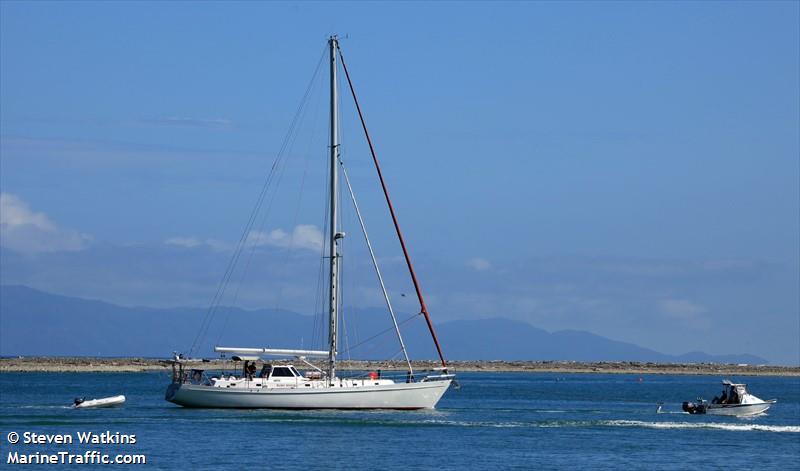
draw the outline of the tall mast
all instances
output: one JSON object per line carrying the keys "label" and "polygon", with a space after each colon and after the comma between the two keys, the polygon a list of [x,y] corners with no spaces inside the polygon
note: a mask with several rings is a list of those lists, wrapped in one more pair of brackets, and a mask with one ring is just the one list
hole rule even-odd
{"label": "tall mast", "polygon": [[338,193],[338,155],[339,151],[338,134],[337,68],[336,53],[339,38],[332,35],[329,39],[330,59],[330,191],[330,223],[329,246],[330,265],[329,280],[329,358],[328,379],[329,385],[335,377],[337,342],[337,322],[339,301],[338,296],[339,256],[338,243],[343,234],[338,231],[337,197]]}

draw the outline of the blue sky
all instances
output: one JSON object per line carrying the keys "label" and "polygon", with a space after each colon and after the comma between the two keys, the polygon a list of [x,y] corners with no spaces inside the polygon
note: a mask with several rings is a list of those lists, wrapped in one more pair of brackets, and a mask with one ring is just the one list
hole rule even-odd
{"label": "blue sky", "polygon": [[[715,353],[751,352],[781,363],[800,363],[800,89],[799,11],[797,2],[347,3],[60,3],[0,2],[0,182],[3,194],[2,282],[137,305],[207,305],[330,33],[349,36],[342,43],[436,320],[507,316],[549,329],[582,329],[675,354],[697,349]],[[238,300],[244,306],[309,310],[307,286],[316,273],[313,230],[322,227],[325,138],[324,79],[315,84],[302,128],[288,154],[281,190],[262,228],[267,238]],[[343,102],[345,156],[374,239],[390,241],[391,232],[350,104]],[[376,244],[397,293],[409,291],[395,244]],[[377,304],[367,271],[352,277],[353,304]],[[288,239],[297,249],[285,255]],[[281,285],[277,294],[263,287]]]}

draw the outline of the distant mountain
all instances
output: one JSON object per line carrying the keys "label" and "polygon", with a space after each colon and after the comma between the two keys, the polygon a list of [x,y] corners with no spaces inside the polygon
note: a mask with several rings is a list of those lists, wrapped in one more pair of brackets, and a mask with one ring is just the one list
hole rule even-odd
{"label": "distant mountain", "polygon": [[[133,356],[166,357],[174,350],[187,351],[197,335],[208,311],[197,308],[170,308],[124,307],[104,302],[50,294],[22,286],[0,286],[0,355],[107,356]],[[768,360],[749,354],[713,355],[693,351],[676,357],[628,343],[616,341],[584,331],[566,330],[551,333],[522,322],[500,318],[444,322],[436,327],[447,358],[458,360],[532,360],[702,362],[764,364]],[[211,355],[211,345],[258,346],[277,348],[320,348],[324,342],[324,319],[280,310],[246,310],[222,307],[217,311],[200,343],[200,355]],[[399,357],[400,349],[387,315],[379,310],[349,310],[340,350],[344,357],[371,359]],[[404,339],[414,359],[434,358],[436,354],[424,323],[418,316],[403,326]]]}
{"label": "distant mountain", "polygon": [[441,336],[448,341],[446,351],[449,357],[456,359],[491,359],[512,360],[517,359],[540,360],[605,361],[628,361],[694,363],[704,362],[762,364],[769,363],[766,359],[748,354],[713,355],[702,352],[692,352],[677,356],[665,354],[630,343],[612,340],[598,335],[583,331],[569,330],[558,331],[550,333],[526,323],[506,319],[497,318],[491,319],[447,322],[436,328]]}

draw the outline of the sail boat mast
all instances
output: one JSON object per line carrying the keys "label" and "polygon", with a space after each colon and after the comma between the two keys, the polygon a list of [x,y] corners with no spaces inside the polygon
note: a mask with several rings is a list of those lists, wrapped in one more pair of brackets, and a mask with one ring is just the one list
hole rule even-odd
{"label": "sail boat mast", "polygon": [[329,354],[328,377],[329,384],[335,377],[337,341],[338,294],[339,257],[338,242],[344,235],[338,231],[338,197],[338,155],[339,151],[338,134],[338,107],[337,84],[337,68],[336,53],[339,39],[332,35],[329,39],[330,59],[330,206],[330,223],[329,246],[330,267],[329,278]]}
{"label": "sail boat mast", "polygon": [[[322,370],[308,361],[305,357],[329,358],[327,377],[321,379],[316,375],[303,376],[292,365],[286,364],[273,366],[265,365],[262,375],[255,379],[248,368],[242,374],[196,380],[196,375],[203,372],[184,370],[189,366],[184,359],[176,358],[172,364],[172,381],[165,393],[166,400],[185,407],[303,409],[433,409],[454,380],[455,376],[444,371],[426,375],[421,381],[414,381],[411,366],[404,348],[396,319],[392,316],[409,368],[409,378],[403,383],[373,375],[367,380],[363,376],[345,379],[336,377],[337,336],[337,323],[341,306],[339,281],[341,270],[340,245],[344,234],[341,230],[338,212],[340,154],[337,81],[337,53],[355,99],[344,59],[339,50],[337,36],[327,38],[330,51],[330,212],[328,248],[326,255],[330,257],[329,288],[329,350],[311,350],[256,348],[216,347],[216,351],[222,353],[236,353],[240,360],[252,361],[263,355],[293,356],[318,371]],[[444,367],[446,366],[423,300],[380,170],[357,100],[355,101],[370,148],[406,259],[420,302]],[[354,196],[354,203],[379,279],[381,278]],[[352,193],[346,172],[342,164],[342,177]],[[382,285],[391,315],[391,304]]]}

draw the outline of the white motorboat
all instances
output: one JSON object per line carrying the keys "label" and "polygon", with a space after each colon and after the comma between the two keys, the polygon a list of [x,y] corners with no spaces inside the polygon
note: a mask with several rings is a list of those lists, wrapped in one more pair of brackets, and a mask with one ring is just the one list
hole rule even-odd
{"label": "white motorboat", "polygon": [[126,401],[125,395],[118,395],[116,396],[87,400],[84,398],[77,398],[74,400],[73,407],[77,409],[94,408],[102,408],[113,407],[121,405]]}
{"label": "white motorboat", "polygon": [[[322,255],[327,265],[327,326],[328,350],[310,350],[233,347],[215,347],[216,352],[244,362],[244,367],[231,375],[207,373],[203,370],[190,368],[190,363],[177,354],[172,361],[173,375],[165,395],[166,400],[185,407],[315,409],[433,409],[454,380],[455,374],[450,374],[426,306],[368,131],[336,35],[328,39],[330,74],[330,103],[329,184],[326,249]],[[419,313],[424,316],[442,366],[427,374],[420,374],[413,370],[383,278],[340,153],[338,86],[337,73],[339,62],[345,74],[392,220],[419,303]],[[341,303],[339,282],[341,257],[340,245],[346,233],[340,229],[340,177],[343,177],[371,258],[373,267],[407,367],[404,378],[396,381],[376,372],[350,377],[341,377],[337,374],[338,330]],[[312,369],[301,374],[290,361],[277,364],[262,364],[258,374],[256,364],[265,356],[292,358]],[[247,239],[246,231],[231,262],[236,260]],[[204,320],[201,332],[208,327],[209,321]],[[315,359],[320,360],[321,368],[311,362]]]}
{"label": "white motorboat", "polygon": [[685,402],[681,405],[683,410],[691,414],[701,414],[735,416],[750,416],[760,414],[768,410],[771,406],[777,402],[777,399],[763,400],[750,393],[747,389],[747,385],[742,383],[734,383],[728,380],[723,380],[723,391],[721,396],[716,397],[710,402],[700,399],[696,402]]}

